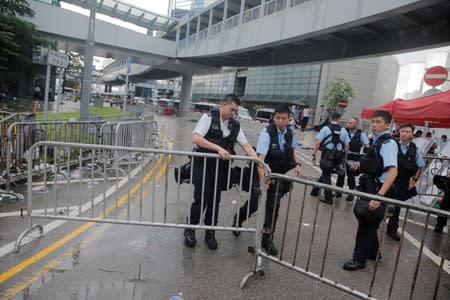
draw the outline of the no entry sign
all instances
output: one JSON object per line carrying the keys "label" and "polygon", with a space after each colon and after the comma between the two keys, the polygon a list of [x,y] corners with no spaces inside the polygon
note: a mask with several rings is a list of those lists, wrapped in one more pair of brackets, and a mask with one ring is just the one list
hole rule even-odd
{"label": "no entry sign", "polygon": [[343,108],[347,107],[348,103],[348,101],[344,99],[340,99],[338,102],[338,107],[343,109]]}
{"label": "no entry sign", "polygon": [[440,85],[444,83],[447,79],[448,75],[448,72],[446,68],[441,66],[435,66],[427,70],[424,76],[424,80],[427,85],[435,87]]}

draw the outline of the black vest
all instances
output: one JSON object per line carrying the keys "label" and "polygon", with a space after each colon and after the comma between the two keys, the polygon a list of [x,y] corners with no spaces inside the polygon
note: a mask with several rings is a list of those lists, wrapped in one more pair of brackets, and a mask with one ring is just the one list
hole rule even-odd
{"label": "black vest", "polygon": [[408,181],[410,177],[414,176],[419,168],[416,162],[416,155],[417,149],[416,145],[412,142],[410,142],[407,150],[405,154],[401,151],[401,146],[398,142],[398,172],[397,179]]}
{"label": "black vest", "polygon": [[[341,150],[338,150],[344,152],[344,144],[340,139],[341,126],[337,124],[330,124],[326,125],[329,129],[331,133],[325,137],[321,143],[320,147],[321,151],[331,150],[326,147],[330,143],[334,145],[333,149],[337,150],[337,145],[341,143]],[[331,138],[331,139],[328,138],[332,137]]]}
{"label": "black vest", "polygon": [[270,143],[268,152],[265,158],[265,161],[269,166],[272,172],[275,173],[284,174],[290,170],[295,167],[295,162],[293,158],[293,153],[294,149],[292,147],[293,134],[291,128],[287,127],[284,136],[285,142],[284,151],[281,150],[278,139],[278,132],[277,128],[275,124],[272,124],[266,127],[267,132],[270,138]]}
{"label": "black vest", "polygon": [[[350,140],[349,147],[349,151],[354,153],[358,153],[359,154],[363,145],[361,138],[362,131],[359,129],[357,129],[354,135]],[[347,127],[347,131],[350,138],[350,131]]]}
{"label": "black vest", "polygon": [[[221,129],[220,110],[213,110],[208,114],[212,117],[210,127],[207,133],[204,138],[210,142],[216,144],[220,146],[231,154],[235,154],[234,148],[238,134],[240,130],[240,125],[238,121],[233,118],[229,119],[228,128],[230,131],[230,135],[225,138],[223,137],[223,133]],[[216,152],[209,149],[198,147],[196,151],[201,152],[214,153]]]}
{"label": "black vest", "polygon": [[384,134],[377,139],[366,151],[365,155],[361,156],[360,161],[360,172],[366,174],[378,177],[386,170],[384,167],[384,162],[382,157],[380,153],[382,145],[389,140],[394,138],[389,134]]}

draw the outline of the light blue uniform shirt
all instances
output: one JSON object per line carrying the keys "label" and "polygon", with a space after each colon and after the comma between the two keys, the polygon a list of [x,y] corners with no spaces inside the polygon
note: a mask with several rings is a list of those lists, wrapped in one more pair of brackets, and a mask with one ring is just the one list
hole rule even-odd
{"label": "light blue uniform shirt", "polygon": [[[369,140],[367,136],[364,132],[361,132],[361,136],[360,138],[363,145],[363,146],[366,145],[370,144]],[[356,132],[356,130],[349,130],[349,140],[351,140],[354,136]],[[353,153],[358,154],[361,152],[354,153],[356,152],[349,151],[349,153]]]}
{"label": "light blue uniform shirt", "polygon": [[[270,145],[270,137],[268,133],[266,128],[263,128],[260,133],[259,136],[257,146],[256,153],[259,154],[267,155]],[[280,131],[277,127],[278,137],[278,142],[282,151],[284,151],[285,147],[285,139],[284,135],[287,131],[287,129],[284,130],[284,132]],[[295,137],[293,134],[292,143],[292,148],[295,149],[299,146],[298,145]]]}
{"label": "light blue uniform shirt", "polygon": [[[424,159],[423,158],[423,154],[421,150],[417,147],[416,154],[416,160],[415,158],[416,163],[419,168],[423,168],[425,165]],[[407,151],[409,146],[409,143],[405,145],[401,143],[400,144],[400,148],[403,154],[406,154]]]}
{"label": "light blue uniform shirt", "polygon": [[[316,136],[316,139],[320,141],[321,143],[325,144],[330,141],[331,142],[332,137],[330,128],[328,126],[324,126]],[[344,145],[349,143],[350,139],[346,129],[342,128],[341,127],[340,136],[340,140]],[[331,143],[328,143],[325,147],[328,149],[333,149],[334,145]],[[342,150],[342,146],[343,145],[339,144],[337,146],[337,150],[341,151]],[[329,135],[331,135],[327,138],[325,138]],[[326,139],[326,141],[323,140]]]}
{"label": "light blue uniform shirt", "polygon": [[[397,145],[396,140],[392,139],[388,141],[387,141],[381,146],[380,150],[380,154],[383,159],[383,166],[384,168],[393,167],[397,167],[398,146]],[[381,136],[390,132],[388,131],[389,130],[374,134],[374,143],[376,143],[377,139]],[[387,175],[387,171],[384,171],[380,177],[379,178],[380,182],[384,183],[384,181]]]}

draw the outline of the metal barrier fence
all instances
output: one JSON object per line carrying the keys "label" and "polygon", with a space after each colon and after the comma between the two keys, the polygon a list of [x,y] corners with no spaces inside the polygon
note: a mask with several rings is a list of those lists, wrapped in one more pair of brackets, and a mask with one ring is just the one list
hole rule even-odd
{"label": "metal barrier fence", "polygon": [[[107,145],[137,148],[157,148],[156,141],[158,130],[156,121],[131,121],[127,122],[110,122],[102,124],[100,128],[100,136],[102,136],[101,145]],[[106,149],[102,158],[105,165],[109,166],[109,168],[114,169],[123,174],[126,172],[120,168],[121,163],[126,165],[131,162],[133,164],[139,163],[140,158],[139,153],[134,153],[131,157],[132,161],[129,161],[130,158],[129,151],[106,151]]]}
{"label": "metal barrier fence", "polygon": [[[406,203],[382,197],[335,187],[303,179],[276,174],[271,174],[263,179],[261,187],[271,180],[284,180],[293,184],[280,208],[279,228],[274,235],[273,242],[279,245],[280,251],[275,257],[263,251],[261,241],[266,205],[258,213],[258,229],[256,233],[255,265],[252,273],[246,275],[240,284],[243,288],[251,276],[264,274],[262,263],[264,259],[300,273],[320,282],[362,299],[376,299],[380,298],[393,299],[407,298],[428,299],[448,299],[449,293],[448,287],[450,267],[448,259],[450,232],[444,235],[439,247],[435,247],[434,262],[424,257],[426,251],[428,255],[431,250],[425,249],[425,244],[433,241],[432,237],[427,239],[429,222],[435,215],[450,218],[449,212]],[[380,245],[373,266],[369,263],[366,268],[373,271],[348,272],[342,269],[343,263],[350,258],[355,243],[356,219],[351,218],[339,219],[339,223],[335,222],[343,211],[337,209],[335,200],[333,205],[321,205],[318,197],[308,201],[306,194],[309,187],[327,188],[334,191],[380,201],[385,204],[384,219],[381,224]],[[383,231],[387,217],[387,205],[401,205],[405,213],[403,224],[400,224],[401,241],[395,244],[385,243]],[[422,228],[408,218],[412,211],[423,212],[425,221]],[[412,235],[406,231],[415,233],[420,242],[416,240],[417,249],[406,249],[405,236],[410,242]],[[268,193],[264,192],[262,197],[266,198]]]}
{"label": "metal barrier fence", "polygon": [[[239,228],[231,226],[231,221],[224,212],[237,210],[244,201],[250,198],[251,194],[246,198],[241,190],[231,189],[222,193],[222,205],[226,197],[234,200],[225,202],[229,205],[235,200],[237,207],[222,207],[217,226],[205,225],[202,217],[199,225],[191,225],[188,213],[193,197],[193,185],[178,184],[181,180],[181,172],[175,178],[174,168],[188,162],[193,163],[194,158],[203,160],[212,159],[218,164],[220,159],[217,154],[124,147],[54,142],[38,142],[29,149],[27,157],[28,170],[27,195],[28,229],[19,236],[16,242],[15,251],[18,251],[23,238],[32,231],[39,230],[42,236],[43,226],[32,223],[34,218],[80,221],[89,221],[107,223],[182,228],[192,228],[236,231],[255,232],[255,228],[248,225]],[[260,164],[268,174],[268,167],[255,157],[239,156],[232,156],[233,169],[229,164],[227,172],[227,186],[236,181],[232,174],[236,174],[234,166],[239,165],[243,168],[247,165],[252,170],[255,164]],[[125,153],[129,158],[125,173],[120,176],[118,172],[109,170],[98,163],[109,159],[109,152]],[[36,151],[41,155],[49,148],[53,148],[58,153],[62,153],[54,163],[54,167],[50,166],[45,155],[39,157],[43,167],[43,176],[35,177],[32,171]],[[139,160],[137,166],[133,167],[131,157],[136,154],[144,159]],[[241,168],[238,183],[242,187],[245,169]],[[43,193],[32,192],[35,185],[40,185]],[[215,191],[219,188],[217,184],[218,173],[216,168],[215,176],[216,180]],[[192,182],[193,170],[191,169],[187,179]],[[256,172],[251,171],[250,177],[257,176]],[[206,201],[202,196],[201,208]],[[205,177],[206,163],[202,171]],[[202,194],[206,189],[203,182]],[[216,201],[214,201],[213,213],[215,211]],[[118,212],[124,210],[124,215]],[[39,152],[40,147],[45,150]],[[201,217],[205,214],[202,210]]]}
{"label": "metal barrier fence", "polygon": [[[7,187],[8,191],[13,175],[16,176],[23,173],[26,168],[25,160],[28,152],[32,145],[40,141],[53,141],[105,145],[144,147],[149,147],[151,148],[155,146],[155,137],[157,133],[157,125],[155,121],[147,120],[149,121],[124,121],[108,123],[101,121],[59,121],[37,122],[16,122],[10,125],[7,132],[8,139],[6,155],[6,165]],[[33,154],[36,157],[31,168],[41,170],[43,169],[42,163],[38,159],[44,150],[43,148],[38,148]],[[51,148],[46,148],[45,150],[48,157],[47,161],[50,163],[60,154]],[[104,129],[109,127],[109,131]]]}
{"label": "metal barrier fence", "polygon": [[424,156],[425,163],[425,167],[422,171],[421,175],[417,184],[417,190],[419,195],[430,196],[437,196],[442,195],[442,191],[433,185],[433,177],[436,175],[449,176],[450,172],[450,158],[446,157]]}

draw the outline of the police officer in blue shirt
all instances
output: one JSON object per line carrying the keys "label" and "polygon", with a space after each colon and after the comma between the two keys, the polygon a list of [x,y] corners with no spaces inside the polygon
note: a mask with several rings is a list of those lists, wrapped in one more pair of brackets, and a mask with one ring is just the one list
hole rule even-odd
{"label": "police officer in blue shirt", "polygon": [[[296,156],[294,150],[298,147],[297,142],[291,128],[288,126],[290,113],[289,107],[285,104],[280,104],[275,107],[273,123],[262,129],[259,136],[257,144],[256,152],[259,158],[268,164],[272,173],[284,174],[293,169],[295,170],[295,175],[300,177],[301,171],[301,166],[300,162]],[[262,239],[262,247],[271,255],[277,255],[278,251],[273,242],[273,235],[275,230],[280,204],[280,199],[291,189],[290,182],[284,181],[275,181],[270,183],[267,192],[266,208]],[[251,187],[252,189],[250,203],[249,216],[258,209],[259,181]],[[240,226],[246,220],[248,203],[248,200],[240,209],[238,221],[235,214],[232,227]],[[261,180],[263,176],[262,169],[258,167],[258,172]],[[239,231],[232,231],[234,235],[239,236]]]}
{"label": "police officer in blue shirt", "polygon": [[[322,128],[316,137],[316,141],[314,145],[313,158],[315,161],[316,153],[319,149],[322,151],[320,163],[320,166],[322,173],[318,181],[322,183],[331,185],[331,174],[336,171],[336,170],[346,158],[347,153],[349,149],[349,144],[350,140],[347,131],[339,125],[340,118],[340,114],[336,112],[333,112],[330,117],[332,122]],[[319,200],[328,204],[332,204],[332,190],[325,190],[325,198]],[[311,191],[310,196],[319,196],[319,188],[314,187]]]}
{"label": "police officer in blue shirt", "polygon": [[[366,157],[361,157],[359,167],[361,173],[360,180],[361,191],[387,197],[394,198],[395,194],[392,189],[397,173],[397,159],[398,147],[395,141],[389,133],[389,129],[392,118],[389,112],[382,110],[377,110],[372,115],[372,130],[374,137],[373,146],[367,152]],[[384,204],[376,200],[371,200],[359,199],[355,204],[354,211],[358,221],[358,228],[356,238],[355,246],[352,259],[346,262],[343,266],[344,270],[355,271],[366,267],[366,263],[368,259],[375,260],[377,256],[379,244],[377,231],[384,216]],[[363,179],[373,179],[373,190],[368,189],[362,180]],[[360,214],[362,208],[364,208],[364,214]]]}
{"label": "police officer in blue shirt", "polygon": [[[369,140],[367,136],[359,127],[359,118],[353,117],[348,120],[348,125],[346,129],[350,139],[349,146],[349,151],[347,155],[347,160],[359,162],[361,147],[369,147]],[[357,173],[352,171],[350,168],[346,168],[346,174],[338,175],[336,186],[340,187],[344,186],[345,177],[347,174],[347,180],[348,186],[350,190],[354,190],[356,186],[355,177]],[[346,199],[348,201],[353,201],[354,198],[353,195],[348,195]],[[341,193],[336,192],[336,197],[341,197]]]}
{"label": "police officer in blue shirt", "polygon": [[[411,123],[401,124],[399,128],[400,138],[398,145],[398,174],[395,181],[396,193],[396,199],[399,200],[404,201],[417,194],[415,187],[416,183],[419,179],[421,173],[421,169],[426,165],[423,159],[423,154],[421,151],[412,140],[414,131],[414,127]],[[393,215],[390,217],[386,232],[388,236],[397,241],[400,241],[400,236],[397,231],[399,224],[400,207],[396,206]]]}

